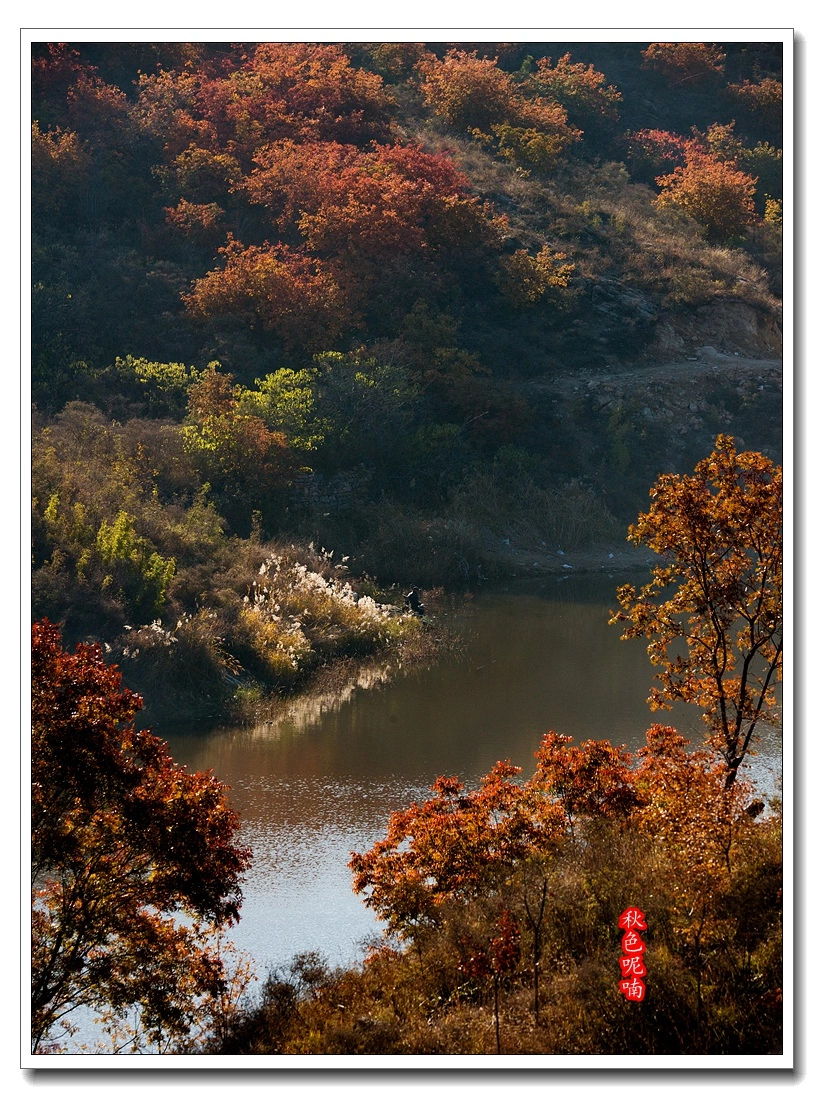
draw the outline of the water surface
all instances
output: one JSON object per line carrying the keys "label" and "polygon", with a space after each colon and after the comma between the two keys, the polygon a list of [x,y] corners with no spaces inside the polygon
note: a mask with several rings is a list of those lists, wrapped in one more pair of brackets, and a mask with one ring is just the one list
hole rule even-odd
{"label": "water surface", "polygon": [[[385,831],[390,813],[426,796],[437,774],[456,774],[472,785],[499,759],[509,759],[530,776],[541,735],[550,730],[581,740],[600,737],[633,750],[644,744],[646,729],[653,721],[670,722],[695,741],[702,737],[697,711],[683,706],[654,716],[645,701],[654,679],[643,640],[620,641],[620,627],[607,625],[621,576],[572,576],[560,581],[518,583],[477,596],[450,615],[446,623],[461,635],[465,647],[432,665],[403,675],[369,672],[339,696],[303,699],[276,721],[250,728],[223,727],[205,733],[155,728],[168,738],[175,759],[194,769],[211,769],[231,787],[231,800],[243,819],[243,841],[254,849],[254,863],[244,887],[243,915],[233,939],[253,956],[259,974],[305,950],[319,949],[334,963],[349,963],[361,956],[363,940],[380,929],[374,916],[353,893],[347,862],[351,852],[367,850]],[[769,768],[779,768],[778,744],[769,743]],[[772,781],[764,765],[763,779]]]}

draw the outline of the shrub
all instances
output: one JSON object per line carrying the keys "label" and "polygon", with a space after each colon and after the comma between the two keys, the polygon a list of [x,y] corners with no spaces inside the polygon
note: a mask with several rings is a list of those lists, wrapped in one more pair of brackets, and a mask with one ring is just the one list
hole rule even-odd
{"label": "shrub", "polygon": [[285,436],[278,431],[271,432],[259,416],[245,413],[240,406],[238,389],[231,374],[218,373],[218,363],[211,363],[190,388],[188,403],[189,413],[182,429],[185,450],[190,454],[204,479],[240,510],[242,503],[259,504],[265,502],[273,492],[287,482],[294,465]]}
{"label": "shrub", "polygon": [[179,417],[185,411],[189,390],[199,376],[199,370],[177,362],[163,363],[129,355],[117,357],[113,366],[106,371],[116,387],[132,387],[135,391],[135,398],[144,402],[146,413],[152,417]]}
{"label": "shrub", "polygon": [[508,447],[500,452],[491,469],[472,474],[453,496],[451,512],[458,520],[487,531],[492,539],[509,539],[517,547],[538,551],[545,547],[578,550],[618,536],[621,529],[602,500],[589,485],[574,480],[555,486],[541,486],[532,459],[513,461]]}
{"label": "shrub", "polygon": [[468,131],[484,143],[495,139],[498,154],[522,168],[538,171],[547,171],[568,146],[581,136],[581,131],[569,125],[565,109],[550,98],[542,96],[535,85],[529,84],[520,88],[497,64],[497,60],[481,58],[474,52],[450,50],[442,61],[426,61],[417,66],[424,77],[422,88],[426,102],[452,127]]}
{"label": "shrub", "polygon": [[327,425],[319,420],[315,412],[314,384],[317,372],[314,368],[296,371],[283,367],[255,381],[255,388],[241,391],[239,399],[239,408],[260,418],[272,432],[281,432],[294,449],[304,452],[315,451],[324,440]]}
{"label": "shrub", "polygon": [[662,208],[676,207],[687,213],[702,225],[711,240],[726,240],[742,236],[756,218],[754,199],[757,179],[738,170],[734,164],[720,161],[711,156],[693,152],[688,155],[686,166],[676,168],[671,174],[659,177],[656,181],[662,189],[655,203]]}
{"label": "shrub", "polygon": [[759,122],[773,130],[779,131],[782,125],[782,109],[783,89],[781,81],[771,77],[765,77],[757,81],[745,80],[737,84],[728,84],[727,91],[735,102],[745,107],[756,116]]}
{"label": "shrub", "polygon": [[233,692],[236,673],[240,669],[225,647],[225,621],[215,610],[201,609],[192,614],[183,613],[174,625],[166,625],[159,619],[138,629],[128,629],[114,647],[127,681],[147,697],[147,710],[182,713],[188,717],[211,716],[221,713]]}
{"label": "shrub", "polygon": [[567,255],[563,252],[555,252],[546,244],[534,257],[524,248],[502,258],[499,282],[504,293],[512,305],[517,308],[528,307],[545,296],[568,287],[575,268],[574,264],[565,262]]}
{"label": "shrub", "polygon": [[724,66],[725,52],[713,44],[678,42],[676,43],[652,43],[642,54],[644,68],[653,70],[662,74],[671,86],[696,86],[722,74]]}
{"label": "shrub", "polygon": [[329,659],[365,656],[388,647],[418,625],[413,619],[396,616],[393,607],[379,603],[369,596],[357,594],[349,582],[341,577],[344,565],[332,565],[328,556],[323,556],[316,571],[288,551],[273,553],[265,559],[243,598],[236,622],[230,635],[230,645],[241,664],[269,688],[285,691],[300,683],[308,673]]}
{"label": "shrub", "polygon": [[622,99],[621,93],[613,85],[607,84],[605,76],[590,64],[572,61],[571,54],[566,52],[553,66],[550,58],[544,57],[537,61],[537,71],[528,77],[526,83],[538,93],[552,98],[567,110],[569,120],[584,130],[600,124],[618,120],[618,105]]}
{"label": "shrub", "polygon": [[520,168],[538,172],[545,172],[552,167],[571,140],[566,133],[547,133],[528,126],[519,126],[503,122],[490,127],[496,139],[498,154]]}
{"label": "shrub", "polygon": [[[96,535],[95,552],[105,573],[101,581],[103,589],[111,585],[125,603],[130,612],[141,618],[157,613],[163,604],[176,569],[175,559],[162,559],[147,539],[135,532],[133,516],[121,510],[111,524],[104,519]],[[78,564],[77,569],[81,578],[91,558],[89,553]]]}
{"label": "shrub", "polygon": [[201,319],[223,317],[244,323],[254,332],[271,331],[290,347],[302,346],[316,350],[339,337],[350,325],[352,316],[348,294],[327,265],[284,244],[244,246],[230,234],[226,245],[219,250],[224,259],[223,268],[211,271],[195,281],[183,300],[191,315]]}

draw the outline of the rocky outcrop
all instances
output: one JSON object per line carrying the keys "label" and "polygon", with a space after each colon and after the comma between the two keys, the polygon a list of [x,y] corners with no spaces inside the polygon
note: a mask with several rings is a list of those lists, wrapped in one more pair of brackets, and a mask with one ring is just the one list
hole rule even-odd
{"label": "rocky outcrop", "polygon": [[779,316],[756,308],[742,301],[721,301],[712,302],[686,314],[671,313],[661,318],[655,325],[653,343],[649,350],[660,357],[695,354],[701,347],[711,347],[722,354],[745,355],[751,358],[779,358],[782,350],[782,335]]}

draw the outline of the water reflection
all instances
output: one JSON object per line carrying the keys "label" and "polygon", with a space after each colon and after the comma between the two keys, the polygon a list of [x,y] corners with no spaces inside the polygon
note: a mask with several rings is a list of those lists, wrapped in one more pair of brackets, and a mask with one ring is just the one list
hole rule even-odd
{"label": "water reflection", "polygon": [[[244,820],[244,840],[254,849],[254,866],[246,885],[243,917],[234,940],[252,954],[259,970],[288,960],[296,952],[318,947],[334,962],[349,962],[358,956],[358,942],[376,928],[375,918],[352,892],[347,862],[351,851],[367,849],[384,832],[390,812],[424,797],[437,774],[454,773],[473,783],[499,759],[509,758],[530,774],[541,734],[551,729],[576,739],[605,738],[633,749],[643,744],[646,729],[655,718],[645,702],[654,675],[641,641],[620,642],[620,629],[606,625],[615,602],[612,577],[573,577],[561,583],[514,585],[478,597],[449,620],[465,641],[465,652],[415,672],[372,671],[338,695],[299,701],[272,723],[250,728],[223,728],[203,734],[164,730],[176,759],[195,769],[211,769],[232,788],[231,799]],[[682,706],[659,716],[696,740],[702,732],[696,710]],[[768,763],[779,771],[779,743],[775,744]],[[769,784],[773,778],[764,761],[760,773]]]}

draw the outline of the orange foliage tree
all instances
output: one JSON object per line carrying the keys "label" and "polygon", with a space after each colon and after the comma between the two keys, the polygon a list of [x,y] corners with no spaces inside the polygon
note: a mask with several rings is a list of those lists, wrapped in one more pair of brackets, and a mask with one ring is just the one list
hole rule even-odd
{"label": "orange foliage tree", "polygon": [[417,42],[366,43],[365,52],[369,59],[369,67],[380,74],[386,82],[397,83],[407,79],[412,73],[419,62],[431,59],[431,55],[424,43]]}
{"label": "orange foliage tree", "polygon": [[441,906],[449,900],[461,900],[491,893],[521,859],[533,852],[550,853],[564,833],[565,817],[561,806],[544,802],[525,786],[513,780],[521,771],[507,762],[498,762],[482,780],[480,788],[467,793],[458,777],[438,777],[432,787],[433,797],[391,816],[387,835],[364,854],[354,853],[350,861],[356,893],[368,892],[363,901],[387,921],[390,931],[410,937],[419,926],[438,924]]}
{"label": "orange foliage tree", "polygon": [[581,131],[568,123],[568,116],[563,106],[530,82],[521,87],[492,59],[480,58],[475,51],[449,50],[443,60],[424,61],[417,66],[423,77],[421,88],[427,104],[451,126],[469,131],[481,140],[496,142],[498,154],[525,168],[544,170],[550,167],[569,145],[581,137]]}
{"label": "orange foliage tree", "polygon": [[[521,769],[506,762],[497,763],[475,791],[467,792],[458,778],[440,777],[432,784],[433,797],[391,816],[388,833],[365,854],[354,853],[350,862],[356,892],[367,892],[363,901],[387,921],[389,931],[411,939],[423,927],[441,927],[448,907],[497,899],[506,912],[510,903],[529,935],[535,1016],[539,1011],[539,969],[542,950],[542,932],[550,879],[569,832],[573,838],[580,818],[627,819],[645,801],[636,785],[630,754],[603,741],[571,746],[571,738],[551,733],[541,739],[536,773],[524,784],[516,780]],[[463,942],[465,972],[473,977],[497,979],[505,970],[500,965],[500,941],[488,932],[485,940]]]}
{"label": "orange foliage tree", "polygon": [[75,132],[58,129],[43,133],[35,121],[32,126],[32,205],[35,215],[60,215],[69,207],[76,204],[85,194],[90,180],[92,164],[88,150]]}
{"label": "orange foliage tree", "polygon": [[536,255],[531,255],[525,248],[501,258],[497,279],[499,286],[511,304],[518,309],[527,308],[541,299],[555,295],[568,287],[575,268],[574,263],[567,263],[565,252],[554,252],[549,245],[545,245]]}
{"label": "orange foliage tree", "polygon": [[566,53],[553,65],[550,58],[544,57],[537,62],[537,71],[527,78],[524,85],[541,95],[551,97],[566,109],[569,120],[584,129],[601,121],[618,121],[618,105],[623,98],[616,87],[606,82],[606,77],[591,64],[573,61],[570,53]]}
{"label": "orange foliage tree", "polygon": [[453,126],[464,129],[488,129],[492,124],[505,121],[518,97],[516,88],[507,72],[498,66],[497,59],[480,58],[477,53],[454,49],[448,51],[442,60],[435,58],[425,60],[417,66],[422,78],[421,90],[427,104],[445,121]]}
{"label": "orange foliage tree", "polygon": [[239,166],[235,158],[227,154],[203,148],[193,143],[174,157],[168,168],[160,173],[168,185],[173,188],[188,201],[203,203],[224,199],[241,178]]}
{"label": "orange foliage tree", "polygon": [[624,625],[623,638],[646,637],[651,662],[664,668],[656,677],[660,685],[650,692],[651,708],[669,708],[672,701],[683,701],[701,707],[710,743],[726,764],[728,786],[732,786],[761,721],[773,719],[773,680],[782,673],[782,470],[759,452],[737,452],[732,438],[721,435],[711,456],[699,462],[692,475],[663,475],[651,490],[651,508],[630,528],[629,539],[658,553],[666,562],[653,568],[653,578],[639,590],[627,583],[616,592],[622,608],[610,621]]}
{"label": "orange foliage tree", "polygon": [[44,1052],[61,1029],[71,1031],[70,1016],[80,1005],[134,1020],[130,1040],[162,1049],[180,1048],[221,1017],[228,1004],[229,978],[217,941],[218,930],[238,920],[241,901],[240,880],[250,861],[249,852],[237,845],[238,818],[227,802],[225,787],[209,773],[189,773],[174,763],[163,741],[133,726],[142,698],[123,688],[117,668],[106,664],[100,646],[79,644],[73,654],[63,651],[59,629],[45,620],[32,626],[32,864],[33,898],[32,1049]]}
{"label": "orange foliage tree", "polygon": [[782,126],[782,117],[783,87],[781,81],[772,77],[765,77],[757,81],[745,80],[739,83],[727,85],[727,93],[739,104],[746,107],[763,124],[777,130]]}
{"label": "orange foliage tree", "polygon": [[704,952],[725,943],[732,930],[727,923],[724,899],[737,859],[748,855],[748,842],[743,840],[754,822],[749,811],[752,790],[745,781],[728,782],[728,765],[708,749],[688,750],[689,742],[672,727],[656,724],[647,731],[647,745],[638,752],[637,785],[644,802],[636,817],[637,827],[657,840],[669,879],[668,895],[671,914],[671,930],[677,939],[679,951],[687,955],[695,975],[696,1009],[700,1020],[702,1008],[702,976]]}
{"label": "orange foliage tree", "polygon": [[352,66],[349,58],[341,46],[306,43],[260,43],[245,64],[251,86],[258,86],[260,94],[247,97],[267,102],[270,98],[283,103],[286,114],[295,121],[300,136],[363,144],[390,135],[393,103],[379,75]]}
{"label": "orange foliage tree", "polygon": [[686,165],[677,167],[671,174],[661,176],[655,181],[662,189],[655,203],[662,208],[676,207],[683,210],[704,227],[711,240],[724,240],[740,236],[757,219],[754,200],[757,178],[739,170],[734,163],[722,160],[692,147],[688,151]]}
{"label": "orange foliage tree", "polygon": [[208,319],[218,317],[234,319],[247,324],[253,332],[267,331],[279,336],[284,343],[316,350],[333,341],[351,324],[352,316],[347,294],[327,264],[283,244],[255,246],[245,246],[229,234],[227,244],[218,251],[224,258],[224,268],[212,271],[194,282],[183,299],[192,316]]}

